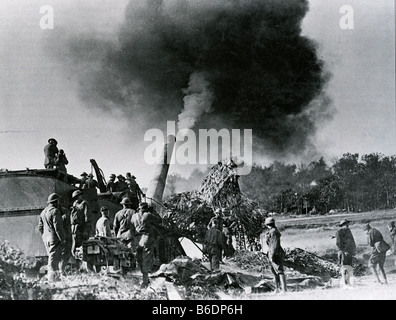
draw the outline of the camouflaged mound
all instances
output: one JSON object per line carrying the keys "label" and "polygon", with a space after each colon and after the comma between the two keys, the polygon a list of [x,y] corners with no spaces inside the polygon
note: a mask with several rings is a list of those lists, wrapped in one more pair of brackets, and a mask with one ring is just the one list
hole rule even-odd
{"label": "camouflaged mound", "polygon": [[241,193],[238,182],[238,176],[233,162],[229,161],[227,164],[219,163],[211,168],[209,173],[202,182],[199,188],[193,191],[176,194],[170,197],[164,204],[166,209],[163,215],[164,220],[174,227],[183,231],[185,235],[198,242],[201,242],[205,235],[207,224],[213,216],[214,209],[219,208],[225,208],[233,216],[237,219],[248,237],[258,237],[262,230],[262,224],[266,216],[266,211],[260,208],[258,204]]}

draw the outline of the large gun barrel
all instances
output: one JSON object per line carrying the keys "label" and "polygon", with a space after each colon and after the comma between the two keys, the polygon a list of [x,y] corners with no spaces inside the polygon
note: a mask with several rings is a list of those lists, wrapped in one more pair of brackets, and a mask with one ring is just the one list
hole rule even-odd
{"label": "large gun barrel", "polygon": [[161,212],[160,208],[158,207],[162,205],[162,199],[164,190],[166,185],[166,181],[173,151],[176,140],[176,137],[173,135],[168,135],[167,140],[162,153],[158,160],[157,165],[154,171],[153,177],[150,182],[146,194],[147,202],[155,208],[157,212]]}

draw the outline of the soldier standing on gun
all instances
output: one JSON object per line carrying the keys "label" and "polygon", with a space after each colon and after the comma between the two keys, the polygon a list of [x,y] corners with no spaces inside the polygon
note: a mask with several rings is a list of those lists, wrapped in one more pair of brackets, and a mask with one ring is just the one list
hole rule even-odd
{"label": "soldier standing on gun", "polygon": [[50,138],[48,141],[48,143],[44,148],[44,154],[45,156],[44,165],[46,169],[53,169],[55,165],[55,161],[59,151],[57,147],[57,142],[54,138]]}

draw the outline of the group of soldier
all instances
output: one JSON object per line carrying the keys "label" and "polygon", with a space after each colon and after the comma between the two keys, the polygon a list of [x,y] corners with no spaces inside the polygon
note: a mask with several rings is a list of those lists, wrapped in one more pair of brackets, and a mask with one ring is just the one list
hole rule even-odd
{"label": "group of soldier", "polygon": [[109,210],[105,205],[100,209],[101,217],[95,222],[88,201],[84,199],[84,191],[79,189],[74,191],[72,195],[73,204],[69,210],[60,206],[60,197],[56,192],[49,195],[46,208],[40,213],[38,228],[48,255],[48,281],[53,282],[59,280],[61,275],[66,273],[66,267],[72,255],[78,262],[77,249],[83,245],[83,241],[93,236],[102,237],[117,237],[136,254],[137,261],[143,276],[142,286],[146,287],[149,282],[148,274],[151,270],[153,263],[154,229],[161,221],[161,217],[145,202],[140,202],[137,210],[132,209],[132,201],[128,198],[123,198],[121,202],[123,208],[116,213],[112,228],[109,218]]}

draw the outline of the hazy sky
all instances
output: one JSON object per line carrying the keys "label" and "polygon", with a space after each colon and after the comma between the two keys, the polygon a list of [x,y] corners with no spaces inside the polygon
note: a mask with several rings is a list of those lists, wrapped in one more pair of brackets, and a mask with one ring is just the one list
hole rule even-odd
{"label": "hazy sky", "polygon": [[[154,166],[146,164],[143,158],[144,149],[147,145],[143,140],[141,119],[125,120],[121,111],[107,112],[87,107],[79,97],[76,78],[72,73],[78,73],[78,67],[70,65],[70,70],[66,70],[61,56],[56,59],[47,51],[51,30],[42,30],[39,23],[41,18],[40,7],[49,4],[54,10],[54,28],[67,28],[72,34],[90,32],[111,39],[123,20],[127,0],[94,0],[90,1],[76,0],[1,0],[0,6],[0,168],[15,170],[28,168],[43,168],[43,148],[51,136],[58,140],[58,147],[64,149],[69,159],[68,172],[78,177],[82,171],[90,171],[90,158],[96,159],[107,179],[110,174],[132,172],[143,187],[148,184]],[[332,120],[320,127],[315,139],[317,150],[330,161],[334,157],[339,157],[346,152],[365,154],[375,152],[391,155],[396,155],[395,75],[395,29],[393,0],[370,1],[310,0],[310,10],[303,21],[303,34],[313,39],[318,43],[320,55],[326,64],[326,68],[332,75],[326,90],[336,110]],[[350,5],[354,11],[354,29],[342,30],[339,23],[343,15],[339,9],[344,5]],[[171,172],[179,171],[186,173],[186,169],[173,167]]]}

